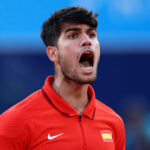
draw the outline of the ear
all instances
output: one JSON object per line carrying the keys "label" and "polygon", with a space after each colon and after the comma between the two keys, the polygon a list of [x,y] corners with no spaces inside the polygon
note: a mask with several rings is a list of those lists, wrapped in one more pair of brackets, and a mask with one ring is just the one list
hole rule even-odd
{"label": "ear", "polygon": [[52,46],[48,46],[46,50],[47,54],[47,55],[52,62],[54,62],[59,61],[58,56],[57,48]]}

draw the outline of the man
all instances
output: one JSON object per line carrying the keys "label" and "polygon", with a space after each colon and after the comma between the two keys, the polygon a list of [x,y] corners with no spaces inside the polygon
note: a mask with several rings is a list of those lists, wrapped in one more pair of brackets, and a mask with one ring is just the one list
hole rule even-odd
{"label": "man", "polygon": [[97,100],[96,100],[94,91],[89,84],[96,80],[97,72],[97,67],[100,55],[100,48],[97,36],[97,30],[96,32],[97,24],[96,15],[95,15],[87,10],[79,7],[70,7],[63,9],[56,12],[43,24],[41,36],[47,48],[47,54],[50,60],[54,63],[55,71],[55,76],[48,76],[42,89],[32,94],[28,97],[2,114],[0,118],[0,146],[2,150],[83,150],[125,150],[125,138],[124,125],[122,119],[112,110]]}

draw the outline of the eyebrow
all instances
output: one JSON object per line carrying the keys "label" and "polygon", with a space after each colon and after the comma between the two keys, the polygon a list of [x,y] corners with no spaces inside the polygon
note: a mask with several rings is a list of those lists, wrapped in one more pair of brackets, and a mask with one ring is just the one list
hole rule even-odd
{"label": "eyebrow", "polygon": [[[70,31],[81,31],[81,28],[70,28],[66,30],[65,29],[65,33],[69,32]],[[95,30],[96,32],[96,28],[93,28],[91,27],[86,30],[87,31]]]}
{"label": "eyebrow", "polygon": [[70,28],[66,30],[65,29],[65,33],[66,33],[70,31],[80,31],[82,29],[80,28]]}
{"label": "eyebrow", "polygon": [[96,32],[96,28],[93,28],[91,27],[86,30],[88,31],[95,30]]}

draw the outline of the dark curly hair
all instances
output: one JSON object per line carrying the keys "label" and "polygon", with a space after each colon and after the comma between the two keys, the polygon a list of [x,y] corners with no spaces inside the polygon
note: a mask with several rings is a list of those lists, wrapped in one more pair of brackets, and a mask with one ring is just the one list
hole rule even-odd
{"label": "dark curly hair", "polygon": [[84,8],[78,7],[78,6],[76,7],[68,7],[57,11],[47,20],[43,23],[42,28],[41,37],[46,46],[57,46],[57,42],[61,32],[62,28],[65,23],[81,24],[85,24],[91,27],[96,29],[98,24],[97,19],[96,21],[97,14],[93,14],[92,10],[91,12]]}

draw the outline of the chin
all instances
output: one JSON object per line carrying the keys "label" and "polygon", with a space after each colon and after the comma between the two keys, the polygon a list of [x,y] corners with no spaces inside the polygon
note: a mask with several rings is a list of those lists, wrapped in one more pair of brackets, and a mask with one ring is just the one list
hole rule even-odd
{"label": "chin", "polygon": [[85,81],[85,84],[89,84],[95,82],[96,80],[96,78],[93,79]]}
{"label": "chin", "polygon": [[82,84],[89,84],[95,82],[97,78],[97,76],[93,77],[89,78],[90,77],[80,78],[79,80],[79,78],[75,81]]}
{"label": "chin", "polygon": [[97,77],[97,73],[89,75],[85,75],[73,74],[70,75],[65,72],[63,72],[63,74],[65,77],[65,78],[77,83],[82,84],[89,84],[94,82],[95,80],[96,82]]}

